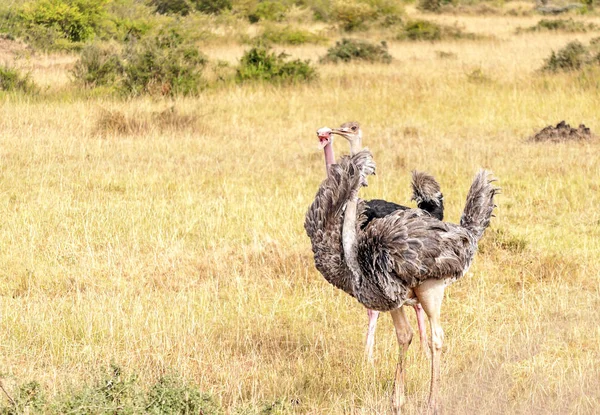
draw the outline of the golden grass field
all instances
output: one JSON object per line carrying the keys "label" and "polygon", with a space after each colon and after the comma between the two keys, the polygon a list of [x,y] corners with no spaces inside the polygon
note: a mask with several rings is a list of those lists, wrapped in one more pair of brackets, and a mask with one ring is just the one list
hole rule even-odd
{"label": "golden grass field", "polygon": [[[524,140],[541,128],[564,120],[575,126],[582,122],[600,134],[600,73],[547,75],[536,72],[548,55],[575,38],[585,41],[600,34],[513,34],[517,26],[531,26],[540,18],[440,16],[436,19],[463,25],[467,31],[495,35],[489,40],[424,43],[391,42],[392,65],[320,65],[320,82],[303,87],[233,86],[210,89],[197,98],[176,99],[176,122],[164,123],[157,115],[174,103],[147,98],[124,101],[106,98],[31,98],[7,95],[0,103],[0,316],[0,374],[9,393],[20,383],[36,379],[50,397],[88,382],[112,361],[147,383],[173,370],[217,398],[228,414],[256,413],[267,403],[281,401],[280,413],[319,414],[380,414],[388,413],[398,347],[390,318],[383,313],[377,333],[374,368],[363,361],[366,310],[352,298],[329,285],[314,268],[310,243],[303,229],[304,215],[325,172],[322,152],[318,150],[315,129],[357,119],[365,130],[364,144],[372,150],[379,170],[362,194],[410,204],[410,170],[426,170],[437,178],[445,195],[447,221],[458,222],[472,176],[481,166],[493,170],[502,188],[496,215],[468,275],[447,290],[441,318],[446,335],[442,358],[442,400],[445,414],[591,414],[600,412],[600,143],[529,144]],[[406,413],[422,413],[426,405],[430,372],[428,360],[419,353],[418,335],[409,351]],[[72,56],[52,55],[18,61],[52,92],[67,88]],[[98,122],[110,110],[139,121],[135,129],[120,133]],[[204,50],[212,57],[236,62],[245,48],[224,43]],[[285,47],[292,56],[315,59],[326,51],[325,46]],[[340,138],[335,142],[337,156],[349,150]],[[457,57],[442,60],[435,51],[453,52]]]}

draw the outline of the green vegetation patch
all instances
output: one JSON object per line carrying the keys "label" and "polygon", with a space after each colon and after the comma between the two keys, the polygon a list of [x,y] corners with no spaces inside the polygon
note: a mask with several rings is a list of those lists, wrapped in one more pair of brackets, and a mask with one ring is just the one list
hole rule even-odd
{"label": "green vegetation patch", "polygon": [[259,35],[257,41],[268,44],[287,44],[291,45],[312,44],[319,44],[324,42],[328,39],[321,35],[315,34],[309,31],[287,25],[283,27],[275,25],[266,25],[261,35]]}
{"label": "green vegetation patch", "polygon": [[210,395],[202,392],[193,385],[174,375],[163,376],[146,390],[140,386],[136,375],[124,375],[119,367],[113,366],[93,383],[57,396],[52,402],[48,400],[37,382],[24,383],[18,387],[15,395],[8,401],[3,401],[0,405],[0,414],[107,414],[190,414],[222,415],[224,411],[215,399]]}
{"label": "green vegetation patch", "polygon": [[146,94],[171,96],[176,95],[188,95],[198,93],[206,84],[202,75],[208,60],[194,45],[187,41],[175,30],[171,30],[166,33],[138,42],[133,40],[122,50],[118,50],[117,46],[112,47],[99,45],[91,45],[85,48],[73,72],[75,79],[88,87],[109,86],[127,95],[134,96]]}
{"label": "green vegetation patch", "polygon": [[256,46],[245,52],[241,59],[236,72],[236,79],[238,82],[257,81],[264,81],[277,84],[288,83],[308,82],[316,79],[318,75],[316,70],[311,64],[309,60],[304,61],[299,59],[288,61],[289,55],[284,53],[278,54],[263,46]]}
{"label": "green vegetation patch", "polygon": [[350,32],[354,31],[367,29],[372,24],[377,22],[387,26],[399,21],[402,14],[402,9],[398,2],[391,0],[336,0],[331,4],[330,18],[339,25],[342,30]]}
{"label": "green vegetation patch", "polygon": [[464,32],[459,26],[450,26],[442,25],[426,20],[419,19],[409,21],[403,26],[400,32],[397,36],[397,40],[426,41],[436,41],[446,39],[477,39],[481,37],[472,33]]}
{"label": "green vegetation patch", "polygon": [[232,4],[231,0],[150,0],[149,4],[154,7],[156,12],[162,14],[175,14],[185,16],[189,14],[193,11],[197,11],[208,14],[219,14],[232,8]]}
{"label": "green vegetation patch", "polygon": [[569,43],[564,47],[556,52],[552,51],[551,55],[545,62],[541,70],[547,72],[556,72],[573,71],[582,69],[585,67],[600,65],[600,52],[597,44],[592,42],[588,48],[580,42],[576,40]]}
{"label": "green vegetation patch", "polygon": [[568,18],[570,19],[542,19],[535,25],[525,29],[519,28],[516,33],[550,31],[571,33],[592,31],[600,28],[593,23],[586,23]]}
{"label": "green vegetation patch", "polygon": [[30,75],[21,73],[18,69],[4,65],[0,65],[0,91],[13,92],[19,92],[29,94],[38,92],[38,88],[35,83],[31,80]]}
{"label": "green vegetation patch", "polygon": [[348,62],[357,60],[360,61],[390,63],[393,57],[388,52],[387,44],[383,41],[379,44],[374,44],[367,41],[354,39],[343,39],[335,43],[336,45],[328,49],[327,54],[320,59],[320,63],[329,63]]}

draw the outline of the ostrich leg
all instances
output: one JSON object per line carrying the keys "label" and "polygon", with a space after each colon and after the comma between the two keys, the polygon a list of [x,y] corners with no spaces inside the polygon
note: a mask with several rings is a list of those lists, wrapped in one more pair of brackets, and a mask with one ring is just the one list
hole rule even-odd
{"label": "ostrich leg", "polygon": [[428,279],[418,286],[414,288],[415,293],[429,319],[431,330],[432,371],[430,393],[428,407],[428,413],[436,415],[440,413],[439,402],[439,391],[440,373],[441,351],[444,337],[444,333],[440,323],[440,314],[443,297],[444,296],[445,282],[443,279]]}
{"label": "ostrich leg", "polygon": [[429,358],[431,356],[430,353],[425,325],[425,316],[424,311],[421,304],[418,303],[413,306],[416,314],[418,329],[419,330],[420,344],[421,349],[425,356]]}
{"label": "ostrich leg", "polygon": [[392,396],[392,407],[394,415],[399,415],[402,407],[405,402],[405,397],[404,393],[405,389],[405,362],[407,351],[413,338],[413,332],[408,320],[404,312],[404,308],[401,307],[390,312],[392,317],[399,346],[399,357],[395,373],[394,388]]}
{"label": "ostrich leg", "polygon": [[375,334],[379,312],[379,311],[372,310],[368,309],[367,311],[369,320],[368,325],[368,329],[366,339],[365,354],[367,358],[368,362],[373,363],[373,354],[375,338]]}

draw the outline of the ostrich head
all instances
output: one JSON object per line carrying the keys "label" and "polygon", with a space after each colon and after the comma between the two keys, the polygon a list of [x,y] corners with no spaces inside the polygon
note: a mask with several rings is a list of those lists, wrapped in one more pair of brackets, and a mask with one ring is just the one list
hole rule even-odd
{"label": "ostrich head", "polygon": [[332,128],[324,127],[317,130],[317,135],[320,142],[319,147],[323,149],[324,151],[326,167],[327,174],[329,175],[329,168],[335,161],[333,149],[333,143]]}
{"label": "ostrich head", "polygon": [[332,133],[340,135],[349,141],[351,149],[351,154],[356,154],[362,147],[362,131],[358,122],[347,122],[343,124],[338,128],[332,130]]}
{"label": "ostrich head", "polygon": [[324,127],[317,130],[317,135],[320,141],[319,148],[324,148],[329,145],[333,143],[332,129],[331,129],[327,127]]}

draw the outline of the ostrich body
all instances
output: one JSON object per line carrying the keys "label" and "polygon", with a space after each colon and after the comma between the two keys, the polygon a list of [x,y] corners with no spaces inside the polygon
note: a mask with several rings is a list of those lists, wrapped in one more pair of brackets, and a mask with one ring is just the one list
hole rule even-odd
{"label": "ostrich body", "polygon": [[[413,171],[412,176],[413,200],[417,201],[417,207],[427,212],[441,221],[444,213],[443,198],[439,185],[434,177],[423,172]],[[379,199],[366,201],[365,215],[366,219],[362,225],[363,230],[373,219],[383,218],[399,210],[408,210],[412,208]],[[345,122],[337,129],[332,130],[332,133],[341,135],[349,141],[351,156],[362,150],[362,130],[357,122]],[[368,309],[368,325],[365,349],[365,353],[369,361],[373,362],[373,354],[377,321],[379,316],[379,311]],[[421,347],[424,352],[428,354],[424,313],[420,304],[416,302],[413,306],[416,314]]]}
{"label": "ostrich body", "polygon": [[[404,362],[407,349],[412,339],[412,331],[402,306],[419,302],[428,316],[431,328],[432,375],[429,402],[430,412],[439,412],[438,395],[440,371],[440,356],[444,333],[440,323],[440,310],[445,287],[466,273],[477,249],[477,244],[489,222],[495,205],[493,200],[498,191],[491,183],[490,174],[483,170],[477,174],[471,186],[459,225],[443,222],[418,209],[400,210],[383,218],[374,219],[362,229],[365,218],[365,203],[358,199],[359,188],[366,185],[367,176],[374,173],[375,165],[369,151],[365,149],[352,156],[343,157],[338,164],[330,165],[330,175],[321,185],[306,215],[305,228],[311,240],[317,266],[337,270],[335,284],[354,297],[368,309],[391,312],[400,348],[399,360],[396,370],[392,403],[394,412],[398,414],[404,402]],[[337,252],[332,255],[327,251],[328,243],[342,239],[343,255]],[[339,221],[343,219],[343,229],[340,235]]]}

